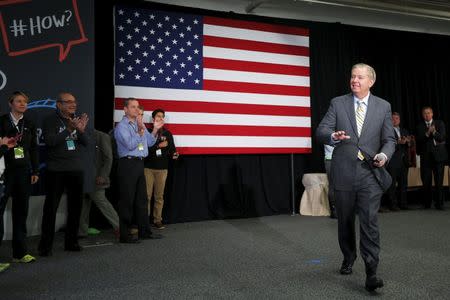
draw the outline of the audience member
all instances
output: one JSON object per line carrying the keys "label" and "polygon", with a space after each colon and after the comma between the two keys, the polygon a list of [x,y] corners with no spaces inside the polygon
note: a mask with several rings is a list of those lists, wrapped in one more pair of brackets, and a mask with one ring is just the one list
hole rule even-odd
{"label": "audience member", "polygon": [[88,121],[88,117],[85,113],[80,116],[75,115],[77,108],[77,101],[72,93],[64,92],[59,94],[56,104],[57,108],[56,112],[45,120],[43,126],[43,134],[45,143],[47,148],[46,195],[43,212],[41,240],[39,244],[39,255],[44,256],[48,256],[52,255],[52,247],[55,230],[55,222],[57,209],[59,205],[62,194],[66,189],[67,199],[67,222],[65,232],[65,245],[64,249],[67,251],[81,251],[82,249],[78,243],[78,233],[82,199],[83,201],[83,193],[84,167],[82,159],[88,145],[89,139],[88,135],[85,131]]}
{"label": "audience member", "polygon": [[[141,239],[150,239],[161,238],[160,235],[152,234],[149,224],[147,212],[146,189],[144,170],[144,159],[148,154],[148,147],[151,147],[156,141],[155,137],[157,132],[163,125],[163,121],[155,122],[152,134],[147,131],[144,124],[142,116],[139,111],[139,104],[137,99],[133,98],[129,98],[124,101],[124,109],[125,115],[115,128],[114,134],[117,145],[117,150],[119,158],[117,170],[117,176],[119,187],[119,201],[118,205],[120,225],[120,242],[125,243],[137,243]],[[138,236],[134,235],[137,229]]]}
{"label": "audience member", "polygon": [[5,164],[4,181],[5,188],[3,195],[0,199],[0,225],[1,229],[0,242],[3,238],[3,216],[7,202],[10,196],[12,197],[12,212],[13,234],[12,238],[13,258],[13,262],[26,263],[35,261],[35,257],[29,254],[26,243],[27,231],[27,220],[29,203],[29,199],[31,192],[31,185],[37,183],[39,176],[39,170],[38,151],[36,135],[36,128],[32,121],[24,116],[29,100],[28,96],[18,91],[13,93],[9,99],[10,113],[4,115],[0,117],[0,136],[10,138],[1,146]]}
{"label": "audience member", "polygon": [[[433,199],[436,210],[444,210],[443,195],[443,183],[445,163],[448,157],[445,143],[446,139],[446,131],[444,121],[433,119],[433,112],[432,108],[427,106],[422,109],[422,113],[423,121],[418,124],[416,137],[417,147],[417,152],[420,157],[420,172],[423,185],[423,194],[424,208],[430,208]],[[434,177],[435,189],[435,193],[432,193],[432,176]]]}
{"label": "audience member", "polygon": [[82,206],[79,230],[79,236],[94,235],[100,233],[97,229],[89,227],[89,215],[91,204],[93,201],[95,204],[106,218],[113,228],[116,235],[118,235],[119,225],[119,218],[114,208],[106,197],[105,194],[105,189],[109,187],[110,183],[109,175],[111,171],[113,156],[112,152],[111,139],[109,135],[98,130],[94,130],[93,135],[93,139],[95,142],[95,159],[93,167],[95,168],[95,191],[89,193],[85,195]]}

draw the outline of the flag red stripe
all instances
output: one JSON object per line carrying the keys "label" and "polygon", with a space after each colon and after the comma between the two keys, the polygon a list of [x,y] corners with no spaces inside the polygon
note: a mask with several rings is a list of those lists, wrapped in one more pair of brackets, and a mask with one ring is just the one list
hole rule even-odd
{"label": "flag red stripe", "polygon": [[[164,126],[175,135],[200,135],[223,136],[264,136],[281,137],[279,136],[288,137],[311,137],[311,128],[307,127],[285,127],[263,126],[252,126],[208,125],[186,124],[167,124]],[[153,124],[147,123],[147,128],[152,128]]]}
{"label": "flag red stripe", "polygon": [[[234,114],[266,115],[289,116],[293,116],[310,117],[310,107],[304,107],[281,106],[273,105],[261,105],[247,104],[225,103],[209,102],[187,101],[165,100],[143,99],[139,99],[141,104],[147,112],[158,108],[162,108],[166,111],[175,112],[194,112],[211,113]],[[123,109],[123,99],[117,98],[115,101],[115,105],[116,109]]]}
{"label": "flag red stripe", "polygon": [[267,84],[248,83],[238,82],[221,81],[217,80],[203,80],[203,89],[206,90],[216,91],[249,93],[268,94],[285,95],[298,96],[310,96],[310,88],[308,87]]}
{"label": "flag red stripe", "polygon": [[238,20],[221,18],[216,17],[204,16],[203,20],[205,24],[223,26],[239,28],[244,29],[257,30],[276,33],[309,36],[309,30],[304,28],[300,28],[287,26],[255,22]]}
{"label": "flag red stripe", "polygon": [[310,71],[309,67],[287,65],[281,64],[264,63],[244,61],[213,58],[203,57],[203,64],[204,68],[219,69],[231,70],[240,71],[255,72],[275,74],[293,75],[300,76],[310,76]]}
{"label": "flag red stripe", "polygon": [[183,155],[198,154],[277,154],[284,153],[282,154],[299,153],[312,153],[312,148],[243,148],[235,147],[231,148],[223,147],[177,147],[177,152]]}
{"label": "flag red stripe", "polygon": [[210,36],[205,35],[203,39],[203,45],[206,46],[235,49],[254,51],[274,53],[283,54],[305,56],[309,56],[309,48],[307,47],[264,42],[239,39],[229,38]]}

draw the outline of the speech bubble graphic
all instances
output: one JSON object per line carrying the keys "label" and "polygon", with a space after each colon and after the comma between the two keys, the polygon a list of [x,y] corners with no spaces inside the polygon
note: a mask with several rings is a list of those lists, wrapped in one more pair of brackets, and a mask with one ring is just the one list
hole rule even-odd
{"label": "speech bubble graphic", "polygon": [[0,29],[2,33],[4,46],[6,51],[9,56],[18,56],[55,47],[59,49],[59,59],[60,63],[66,59],[72,47],[88,41],[84,31],[78,9],[77,0],[63,0],[53,1],[51,7],[42,4],[40,0],[8,0],[0,2]]}

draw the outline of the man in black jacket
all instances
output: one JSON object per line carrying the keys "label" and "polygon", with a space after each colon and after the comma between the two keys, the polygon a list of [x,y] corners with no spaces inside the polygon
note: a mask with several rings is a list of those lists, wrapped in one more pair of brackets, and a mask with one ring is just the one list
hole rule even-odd
{"label": "man in black jacket", "polygon": [[11,195],[12,198],[13,241],[12,239],[13,257],[14,262],[28,263],[36,260],[28,252],[26,244],[27,230],[26,222],[28,213],[29,201],[31,190],[31,184],[37,183],[39,176],[39,169],[38,152],[35,126],[24,114],[27,109],[27,105],[29,100],[28,96],[18,91],[13,93],[9,99],[10,113],[4,115],[0,117],[0,136],[9,138],[12,140],[10,144],[1,146],[5,161],[5,188],[4,193],[0,200],[0,241],[2,240],[4,231],[3,216],[7,202]]}
{"label": "man in black jacket", "polygon": [[[417,129],[417,152],[420,156],[420,172],[423,185],[423,199],[425,208],[431,208],[432,199],[434,199],[435,208],[439,210],[443,210],[443,183],[445,163],[448,157],[445,143],[446,135],[445,125],[443,121],[433,119],[433,111],[431,107],[424,107],[422,110],[423,121],[418,124]],[[432,173],[434,177],[435,187],[436,193],[432,195]]]}
{"label": "man in black jacket", "polygon": [[[397,112],[392,112],[392,122],[393,124],[395,137],[397,141],[394,154],[393,155],[387,166],[387,171],[391,174],[392,180],[392,184],[387,193],[388,199],[388,206],[390,210],[395,211],[402,209],[407,209],[407,193],[409,162],[408,148],[410,141],[409,131],[400,126],[400,114]],[[399,197],[397,197],[397,189],[399,193]]]}
{"label": "man in black jacket", "polygon": [[44,139],[47,149],[47,169],[46,173],[47,189],[46,197],[44,205],[42,223],[42,233],[39,248],[39,255],[44,256],[50,256],[52,253],[52,246],[54,237],[56,213],[63,192],[66,190],[68,214],[65,235],[65,251],[79,251],[82,249],[78,243],[78,233],[82,200],[83,198],[83,183],[84,177],[83,166],[84,166],[82,157],[88,145],[89,139],[85,131],[88,120],[87,114],[83,114],[79,117],[75,116],[77,105],[75,97],[71,93],[64,92],[58,95],[57,104],[57,109],[54,115],[47,118],[44,123],[43,128],[43,133]]}

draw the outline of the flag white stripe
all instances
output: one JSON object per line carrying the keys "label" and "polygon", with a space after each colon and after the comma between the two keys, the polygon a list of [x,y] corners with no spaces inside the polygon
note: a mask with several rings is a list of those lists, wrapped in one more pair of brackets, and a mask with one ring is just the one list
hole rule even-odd
{"label": "flag white stripe", "polygon": [[296,148],[300,147],[311,148],[311,137],[275,137],[253,136],[220,136],[198,135],[174,135],[174,141],[177,147],[247,147],[270,148]]}
{"label": "flag white stripe", "polygon": [[279,44],[299,46],[309,47],[309,36],[304,36],[289,34],[276,33],[257,30],[246,29],[229,27],[217,25],[204,24],[204,35],[210,36],[214,36],[226,38],[249,40],[263,42],[267,42]]}
{"label": "flag white stripe", "polygon": [[309,77],[303,76],[286,75],[263,73],[253,72],[237,71],[233,71],[218,69],[213,69],[205,68],[203,73],[204,79],[219,80],[235,82],[259,83],[264,84],[279,84],[291,86],[305,86],[309,87],[310,83],[309,81]]}
{"label": "flag white stripe", "polygon": [[268,53],[264,52],[264,55],[262,55],[263,52],[258,51],[240,50],[217,47],[205,46],[203,48],[203,53],[204,57],[218,58],[223,59],[232,59],[242,61],[247,61],[267,63],[281,64],[297,66],[304,66],[309,67],[309,57],[307,56],[290,55],[286,54]]}
{"label": "flag white stripe", "polygon": [[174,100],[179,101],[193,101],[204,102],[225,103],[248,104],[275,105],[285,106],[306,107],[310,107],[310,97],[295,96],[273,95],[249,93],[224,92],[216,91],[208,91],[184,89],[152,88],[144,87],[120,86],[116,85],[115,88],[115,97],[122,98],[134,97],[138,99]]}
{"label": "flag white stripe", "polygon": [[[232,114],[206,113],[176,112],[166,111],[165,121],[169,124],[202,124],[206,125],[210,124],[217,125],[228,125],[251,126],[298,127],[311,127],[311,122],[310,117],[277,116],[265,115]],[[114,121],[118,122],[123,119],[124,114],[123,110],[114,110]]]}

